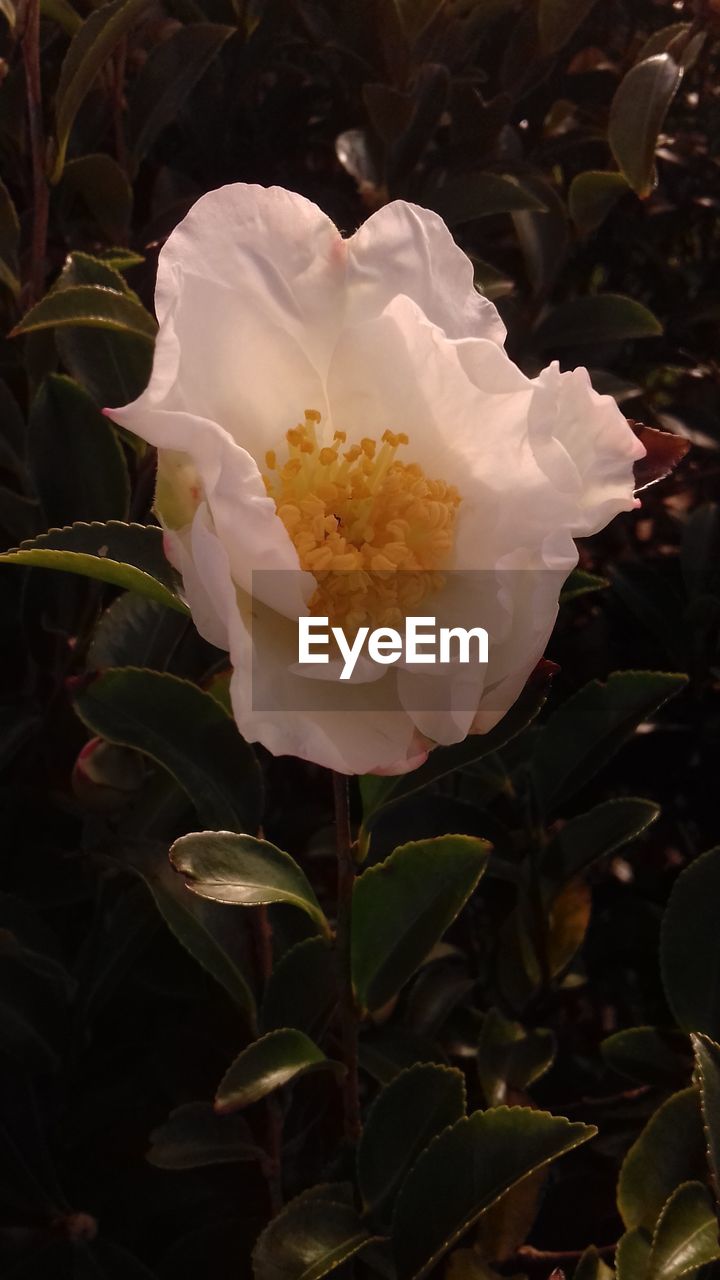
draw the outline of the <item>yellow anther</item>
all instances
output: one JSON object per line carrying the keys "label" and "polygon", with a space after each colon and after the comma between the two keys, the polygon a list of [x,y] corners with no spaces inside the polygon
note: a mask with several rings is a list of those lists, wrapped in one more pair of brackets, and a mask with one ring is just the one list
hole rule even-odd
{"label": "yellow anther", "polygon": [[440,570],[447,564],[452,548],[454,526],[460,499],[456,489],[443,480],[428,478],[418,464],[395,461],[395,450],[410,441],[405,432],[384,431],[379,450],[374,438],[365,437],[345,450],[340,461],[339,448],[347,439],[345,431],[334,431],[331,447],[325,444],[315,426],[322,420],[318,410],[305,410],[305,422],[290,429],[286,435],[290,456],[278,470],[276,451],[269,449],[265,458],[269,474],[264,477],[266,488],[296,549],[302,568],[314,574],[318,586],[309,606],[314,614],[326,615],[349,636],[362,625],[397,626],[444,582]]}

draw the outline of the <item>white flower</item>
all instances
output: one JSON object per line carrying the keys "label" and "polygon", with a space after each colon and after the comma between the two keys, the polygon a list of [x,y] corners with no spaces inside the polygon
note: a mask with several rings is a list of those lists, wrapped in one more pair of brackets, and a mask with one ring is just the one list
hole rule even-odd
{"label": "white flower", "polygon": [[[494,306],[475,292],[471,265],[437,215],[400,201],[378,211],[348,240],[314,204],[289,191],[238,184],[204,195],[172,234],[160,255],[156,295],[159,334],[151,382],[139,399],[110,416],[159,449],[157,509],[196,624],[205,637],[231,654],[233,711],[242,734],[277,754],[292,754],[344,772],[402,773],[420,764],[431,746],[489,730],[510,707],[542,654],[556,617],[559,589],[578,558],[573,538],[590,534],[633,505],[633,463],[645,452],[611,398],[594,393],[585,369],[563,374],[554,364],[530,380],[503,351],[505,330]],[[492,639],[488,666],[456,669],[358,666],[351,682],[338,686],[336,666],[297,669],[297,617],[310,611],[353,625],[363,616],[378,625],[410,608],[413,613],[435,614],[441,624],[484,625]],[[350,576],[357,566],[370,571],[369,579]]]}

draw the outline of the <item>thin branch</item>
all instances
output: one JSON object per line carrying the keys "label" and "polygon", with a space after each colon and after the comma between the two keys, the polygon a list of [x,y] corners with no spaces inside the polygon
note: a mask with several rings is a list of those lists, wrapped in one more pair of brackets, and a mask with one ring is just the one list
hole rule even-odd
{"label": "thin branch", "polygon": [[361,1133],[361,1124],[358,1081],[358,1021],[351,976],[351,921],[352,897],[355,875],[349,813],[348,781],[346,776],[333,772],[337,859],[337,900],[336,951],[338,966],[340,1028],[343,1060],[346,1068],[343,1091],[345,1135],[350,1142],[356,1143]]}

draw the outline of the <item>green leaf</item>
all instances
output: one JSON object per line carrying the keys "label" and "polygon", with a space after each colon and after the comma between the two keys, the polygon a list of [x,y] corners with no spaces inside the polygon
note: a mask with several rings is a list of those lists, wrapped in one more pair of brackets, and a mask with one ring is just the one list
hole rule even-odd
{"label": "green leaf", "polygon": [[635,61],[642,62],[657,54],[669,53],[684,71],[690,70],[696,61],[708,35],[706,31],[700,30],[693,32],[694,23],[681,22],[669,25],[654,32],[645,42],[639,51]]}
{"label": "green leaf", "polygon": [[403,799],[453,773],[478,762],[488,755],[496,752],[524,730],[536,717],[546,701],[549,681],[544,671],[533,675],[513,706],[496,726],[486,734],[469,735],[464,741],[452,746],[435,748],[422,766],[406,775],[385,778],[369,775],[361,778],[361,791],[365,816],[364,825],[369,830],[382,809]]}
{"label": "green leaf", "polygon": [[718,1222],[708,1190],[700,1182],[687,1182],[677,1187],[663,1208],[653,1237],[648,1274],[651,1280],[674,1280],[720,1257],[718,1242]]}
{"label": "green leaf", "polygon": [[613,1280],[613,1269],[604,1262],[600,1256],[596,1247],[592,1245],[587,1248],[578,1262],[573,1275],[573,1280]]}
{"label": "green leaf", "polygon": [[660,807],[645,799],[621,798],[608,801],[565,823],[544,848],[540,860],[540,873],[555,885],[566,883],[577,875],[585,872],[599,859],[611,853],[642,834],[655,820],[660,812]]}
{"label": "green leaf", "polygon": [[618,172],[598,171],[588,171],[576,175],[571,184],[568,195],[568,206],[571,219],[581,234],[586,235],[598,228],[617,203],[630,189],[624,176]]}
{"label": "green leaf", "polygon": [[40,0],[40,11],[42,16],[56,22],[67,35],[74,36],[82,24],[83,20],[68,0]]}
{"label": "green leaf", "polygon": [[449,175],[442,184],[436,183],[426,189],[423,198],[430,208],[439,213],[450,227],[487,216],[505,213],[530,210],[543,213],[545,207],[541,200],[532,192],[510,178],[491,173],[470,172],[465,174]]}
{"label": "green leaf", "polygon": [[625,1233],[619,1241],[616,1252],[616,1280],[646,1280],[648,1272],[651,1246],[651,1235],[641,1228],[635,1228]]}
{"label": "green leaf", "polygon": [[[266,841],[225,831],[209,831],[184,835],[172,845],[171,859],[177,870],[187,878],[189,887],[198,895],[216,901],[245,906],[279,903],[290,904],[306,912],[322,932],[329,936],[329,926],[307,877],[297,863],[287,854]],[[218,715],[223,714],[218,705]]]}
{"label": "green leaf", "polygon": [[188,894],[183,883],[173,871],[168,859],[166,845],[151,843],[131,846],[126,852],[127,860],[132,868],[144,881],[164,922],[178,942],[209,975],[221,985],[235,1005],[244,1016],[250,1029],[255,1033],[257,1016],[254,996],[246,979],[213,930],[212,919],[205,918],[202,904]]}
{"label": "green leaf", "polygon": [[162,532],[158,527],[112,521],[107,523],[80,523],[60,529],[53,530],[0,555],[0,562],[71,572],[132,591],[186,614],[188,609],[178,594],[178,578],[164,554]]}
{"label": "green leaf", "polygon": [[687,1031],[701,1032],[715,1039],[720,1038],[720,938],[718,934],[716,905],[720,891],[720,845],[699,857],[680,874],[673,888],[663,920],[660,949],[661,972],[668,1002],[679,1025]]}
{"label": "green leaf", "polygon": [[357,1154],[358,1183],[365,1210],[369,1212],[387,1211],[407,1173],[430,1141],[438,1134],[461,1118],[465,1112],[465,1086],[462,1072],[435,1064],[418,1064],[398,1074],[378,1095],[369,1110]]}
{"label": "green leaf", "polygon": [[652,1233],[667,1199],[680,1183],[705,1176],[705,1148],[698,1093],[695,1088],[688,1088],[673,1095],[655,1112],[637,1140],[629,1150],[621,1167],[617,1195],[618,1208],[627,1228],[641,1227]]}
{"label": "green leaf", "polygon": [[20,225],[13,201],[5,185],[0,181],[0,279],[16,297],[19,293],[20,285],[18,277],[18,254],[20,239]]}
{"label": "green leaf", "polygon": [[657,336],[663,333],[662,325],[650,311],[640,303],[624,295],[607,293],[580,297],[561,304],[544,317],[535,331],[535,339],[540,348],[558,348],[637,339]]}
{"label": "green leaf", "polygon": [[651,194],[655,183],[655,153],[658,135],[661,129],[668,109],[682,80],[682,69],[667,52],[640,61],[627,72],[616,91],[611,105],[608,132],[608,140],[616,161],[629,184],[642,199]]}
{"label": "green leaf", "polygon": [[319,1188],[313,1188],[290,1202],[268,1225],[258,1239],[253,1254],[253,1280],[320,1280],[355,1255],[373,1239],[351,1204],[317,1195]]}
{"label": "green leaf", "polygon": [[532,768],[539,798],[548,812],[578,790],[607,763],[641,723],[687,684],[687,676],[680,674],[641,672],[615,672],[603,683],[594,679],[561,705],[549,719],[537,737],[532,760]]}
{"label": "green leaf", "polygon": [[55,151],[49,179],[55,184],[62,174],[69,137],[78,111],[100,71],[118,43],[134,25],[142,11],[148,6],[149,0],[114,0],[91,13],[73,38],[62,64],[56,97],[56,136]]}
{"label": "green leaf", "polygon": [[700,1094],[701,1106],[707,1149],[707,1154],[716,1196],[720,1202],[720,1046],[713,1040],[701,1034],[691,1036],[696,1066],[696,1083]]}
{"label": "green leaf", "polygon": [[648,1026],[628,1028],[615,1033],[604,1040],[600,1047],[605,1062],[615,1071],[641,1084],[675,1089],[686,1083],[692,1066],[687,1036],[677,1031]]}
{"label": "green leaf", "polygon": [[128,514],[130,487],[126,461],[112,426],[83,390],[68,378],[51,374],[42,385],[32,405],[29,426],[29,452],[35,486],[48,522],[53,527],[59,527],[74,519],[85,522],[124,519]]}
{"label": "green leaf", "polygon": [[385,861],[369,868],[355,881],[352,910],[352,974],[358,1000],[362,1008],[373,1010],[385,1004],[412,975],[455,918],[475,888],[487,864],[490,848],[486,842],[469,836],[448,835],[439,838],[409,843],[396,849]]}
{"label": "green leaf", "polygon": [[595,1128],[530,1109],[503,1107],[484,1112],[477,1112],[440,1134],[420,1157],[401,1187],[394,1216],[393,1237],[399,1280],[422,1280],[480,1215],[521,1179],[594,1136]]}
{"label": "green leaf", "polygon": [[263,1154],[256,1143],[252,1132],[244,1118],[238,1115],[220,1116],[210,1102],[198,1101],[178,1107],[170,1115],[165,1123],[154,1130],[150,1136],[151,1146],[146,1159],[153,1165],[166,1170],[185,1170],[220,1164],[258,1160]]}
{"label": "green leaf", "polygon": [[538,11],[538,27],[540,38],[541,50],[544,55],[551,55],[557,52],[570,41],[575,32],[584,21],[594,6],[597,0],[540,0]]}
{"label": "green leaf", "polygon": [[261,1025],[264,1030],[292,1027],[311,1035],[318,1034],[325,1029],[337,1002],[337,969],[331,944],[326,937],[317,935],[302,940],[286,952],[274,967],[266,987],[262,1006]]}
{"label": "green leaf", "polygon": [[203,821],[228,828],[256,830],[262,814],[262,780],[254,753],[241,737],[235,725],[216,700],[195,685],[169,674],[131,668],[109,670],[99,675],[76,694],[75,707],[81,719],[94,734],[116,744],[137,749],[165,768],[188,794]]}
{"label": "green leaf", "polygon": [[492,1008],[484,1016],[479,1040],[477,1063],[481,1086],[488,1106],[495,1107],[506,1102],[508,1090],[524,1090],[548,1071],[554,1061],[556,1050],[555,1035],[548,1028],[526,1029],[519,1023],[507,1020],[499,1010]]}
{"label": "green leaf", "polygon": [[244,1108],[311,1071],[330,1070],[339,1075],[344,1073],[345,1069],[342,1064],[328,1059],[310,1038],[297,1029],[287,1028],[273,1030],[254,1042],[239,1054],[226,1073],[218,1088],[215,1101],[215,1112],[223,1114]]}
{"label": "green leaf", "polygon": [[140,338],[151,344],[157,331],[156,322],[140,303],[126,293],[101,285],[79,285],[60,289],[48,294],[29,310],[12,331],[11,336],[34,333],[46,329],[68,326],[85,326],[102,329]]}
{"label": "green leaf", "polygon": [[86,154],[65,164],[61,190],[64,201],[70,202],[79,197],[96,223],[107,238],[113,241],[126,236],[132,213],[133,195],[128,178],[116,160],[106,153]]}
{"label": "green leaf", "polygon": [[150,149],[164,128],[176,119],[192,90],[235,28],[207,22],[191,22],[179,29],[152,49],[140,73],[134,82],[129,107],[130,150],[134,165],[138,164]]}
{"label": "green leaf", "polygon": [[607,579],[576,568],[570,574],[564,585],[560,595],[560,601],[561,605],[589,593],[607,588],[610,584]]}

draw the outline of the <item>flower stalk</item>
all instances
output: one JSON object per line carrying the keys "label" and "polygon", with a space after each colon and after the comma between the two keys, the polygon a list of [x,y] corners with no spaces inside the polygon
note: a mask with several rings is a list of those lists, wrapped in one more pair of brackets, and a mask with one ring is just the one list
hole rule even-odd
{"label": "flower stalk", "polygon": [[337,862],[337,913],[335,942],[338,970],[339,994],[339,1014],[342,1056],[346,1071],[343,1088],[344,1125],[346,1138],[353,1144],[360,1138],[361,1130],[358,1078],[358,1018],[352,982],[351,961],[351,927],[352,897],[355,875],[349,812],[348,780],[345,775],[333,772]]}

